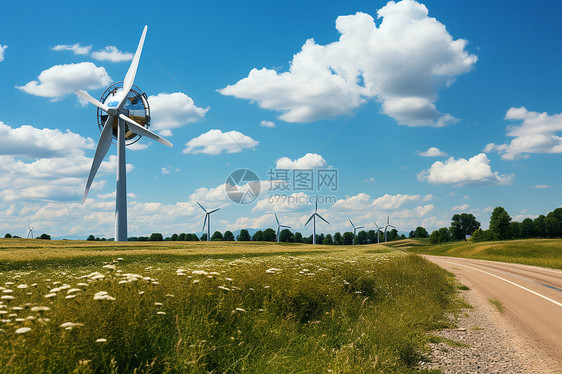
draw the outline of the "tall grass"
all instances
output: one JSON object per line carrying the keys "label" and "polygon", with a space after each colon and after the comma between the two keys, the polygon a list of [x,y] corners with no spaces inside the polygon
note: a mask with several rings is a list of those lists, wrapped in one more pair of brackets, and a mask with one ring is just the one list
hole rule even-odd
{"label": "tall grass", "polygon": [[[29,262],[25,268],[8,269],[0,273],[1,295],[14,297],[1,299],[0,307],[0,366],[4,372],[94,372],[151,373],[155,372],[218,373],[260,372],[269,373],[391,373],[418,372],[417,364],[423,356],[427,340],[426,331],[446,326],[444,314],[456,306],[455,289],[449,275],[438,267],[416,256],[396,252],[380,254],[349,248],[344,252],[258,256],[254,253],[241,253],[238,258],[226,257],[199,259],[153,255],[149,262],[132,253],[104,263],[96,259],[84,266],[76,262],[49,264]],[[44,311],[37,310],[38,306],[49,307]]]}

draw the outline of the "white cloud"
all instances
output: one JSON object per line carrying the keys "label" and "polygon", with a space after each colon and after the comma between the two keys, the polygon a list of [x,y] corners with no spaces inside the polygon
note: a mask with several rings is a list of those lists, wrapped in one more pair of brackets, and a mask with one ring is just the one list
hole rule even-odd
{"label": "white cloud", "polygon": [[368,206],[372,204],[371,197],[364,193],[360,193],[356,195],[349,197],[349,196],[344,199],[338,199],[331,207],[335,209],[344,211],[347,210],[361,210]]}
{"label": "white cloud", "polygon": [[5,50],[9,47],[6,45],[1,45],[0,43],[0,62],[4,61],[5,55]]}
{"label": "white cloud", "polygon": [[393,195],[385,194],[385,195],[374,200],[371,206],[377,208],[387,210],[396,209],[409,202],[417,201],[422,197],[419,195],[405,195],[401,194]]}
{"label": "white cloud", "polygon": [[501,154],[501,158],[505,160],[512,160],[518,158],[526,158],[531,153],[562,153],[562,137],[557,135],[562,129],[562,113],[551,115],[530,111],[523,107],[518,108],[512,107],[506,113],[505,119],[522,121],[521,126],[507,126],[507,135],[514,138],[510,143],[497,145],[492,142],[485,147],[484,152],[488,152],[495,151]]}
{"label": "white cloud", "polygon": [[40,73],[38,77],[38,81],[31,81],[23,86],[17,86],[17,88],[29,94],[51,98],[55,100],[77,89],[94,89],[106,86],[111,82],[111,79],[103,67],[98,67],[94,64],[90,62],[81,62],[83,63],[60,65],[56,65]]}
{"label": "white cloud", "polygon": [[274,122],[265,120],[263,120],[260,122],[260,126],[272,128],[275,128],[276,126]]}
{"label": "white cloud", "polygon": [[363,183],[371,183],[375,182],[375,178],[373,177],[369,177],[371,178],[367,178],[363,180]]}
{"label": "white cloud", "polygon": [[186,143],[186,147],[183,151],[183,153],[190,153],[194,154],[201,153],[217,155],[225,151],[228,153],[237,153],[245,149],[252,149],[256,147],[259,142],[237,131],[231,131],[223,133],[220,129],[213,129],[193,139]]}
{"label": "white cloud", "polygon": [[77,44],[69,45],[57,45],[51,49],[54,51],[71,51],[76,55],[87,55],[89,54],[92,47],[91,45],[85,46],[80,45],[80,43],[75,43]]}
{"label": "white cloud", "polygon": [[167,167],[162,167],[161,171],[163,175],[166,175],[170,173],[171,171],[171,167],[169,166],[165,166]]}
{"label": "white cloud", "polygon": [[539,189],[543,189],[550,188],[553,186],[547,185],[535,185],[534,188]]}
{"label": "white cloud", "polygon": [[[209,108],[204,109],[196,106],[190,97],[180,92],[170,94],[166,93],[161,93],[155,96],[150,96],[149,101],[151,109],[151,128],[158,131],[165,136],[169,136],[172,134],[170,130],[184,126],[188,123],[195,122],[202,120]],[[169,130],[164,135],[163,130]]]}
{"label": "white cloud", "polygon": [[[269,196],[257,201],[255,205],[252,209],[252,213],[257,212],[267,212],[271,213],[276,212],[290,212],[308,210],[314,209],[311,200],[311,196],[302,192],[296,192],[275,196],[275,190],[270,192],[274,194],[273,196]],[[269,181],[262,182],[262,191],[266,191],[269,186]]]}
{"label": "white cloud", "polygon": [[118,62],[129,61],[133,59],[133,53],[119,51],[116,46],[106,46],[104,50],[100,50],[98,51],[92,52],[92,58],[102,61]]}
{"label": "white cloud", "polygon": [[451,208],[451,211],[465,211],[469,208],[469,204],[463,204],[459,206],[455,206]]}
{"label": "white cloud", "polygon": [[417,176],[419,181],[427,181],[433,184],[455,184],[458,186],[476,184],[509,184],[513,176],[500,175],[497,171],[493,173],[490,165],[490,161],[485,153],[480,153],[467,160],[463,158],[456,160],[452,156],[444,163],[440,161],[433,163],[430,169],[420,172]]}
{"label": "white cloud", "polygon": [[306,155],[298,159],[292,160],[287,157],[283,157],[279,158],[276,162],[276,169],[311,169],[323,167],[326,167],[327,163],[325,159],[321,155],[314,153],[307,153]]}
{"label": "white cloud", "polygon": [[447,153],[442,151],[435,147],[430,147],[430,148],[423,152],[419,152],[418,155],[424,157],[445,157],[448,155]]}
{"label": "white cloud", "polygon": [[[423,5],[411,0],[406,0],[396,3],[392,1],[378,11],[378,18],[383,19],[378,26],[370,15],[359,12],[354,15],[337,17],[336,28],[341,34],[339,40],[326,45],[319,45],[312,39],[308,39],[298,54],[294,55],[288,71],[280,73],[266,68],[250,70],[249,76],[218,91],[223,94],[251,100],[263,108],[280,111],[282,120],[289,122],[310,122],[351,112],[374,96],[382,103],[382,111],[404,125],[413,126],[443,126],[457,121],[452,115],[440,113],[435,106],[438,90],[453,83],[456,77],[471,70],[478,58],[464,51],[467,43],[464,39],[454,40],[442,23],[428,16],[428,9]],[[398,71],[399,67],[411,58],[409,62]]]}

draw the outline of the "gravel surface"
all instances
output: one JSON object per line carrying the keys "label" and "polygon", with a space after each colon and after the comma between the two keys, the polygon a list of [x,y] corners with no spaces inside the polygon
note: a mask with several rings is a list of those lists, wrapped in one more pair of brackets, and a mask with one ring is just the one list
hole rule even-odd
{"label": "gravel surface", "polygon": [[432,334],[449,340],[431,344],[432,352],[429,362],[420,362],[420,366],[440,370],[445,373],[523,373],[562,373],[562,369],[554,367],[552,363],[542,357],[540,352],[528,342],[521,338],[515,329],[507,323],[501,312],[480,294],[470,289],[461,292],[462,297],[472,308],[463,309],[459,315],[450,317],[457,327],[436,332]]}

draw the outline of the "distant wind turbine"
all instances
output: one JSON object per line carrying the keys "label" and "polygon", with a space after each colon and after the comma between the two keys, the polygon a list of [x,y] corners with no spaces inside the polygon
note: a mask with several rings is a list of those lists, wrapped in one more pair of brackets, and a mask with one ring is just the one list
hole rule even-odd
{"label": "distant wind turbine", "polygon": [[207,226],[207,241],[211,241],[211,234],[210,236],[211,228],[211,219],[210,215],[215,212],[219,210],[220,208],[215,209],[211,211],[207,211],[201,204],[197,202],[197,203],[205,213],[205,217],[202,231],[206,230],[205,229],[206,224]]}
{"label": "distant wind turbine", "polygon": [[310,217],[305,224],[305,227],[312,219],[313,221],[313,244],[316,244],[316,217],[320,218],[322,220],[328,224],[330,223],[327,221],[317,213],[317,201],[315,204],[315,210],[313,214]]}
{"label": "distant wind turbine", "polygon": [[[357,228],[349,218],[349,221],[351,224],[353,228],[353,238],[357,237],[356,236],[356,231],[359,229],[363,228],[365,226],[357,226]],[[353,242],[352,244],[354,244]]]}
{"label": "distant wind turbine", "polygon": [[380,232],[382,232],[382,229],[378,226],[376,222],[374,220],[374,223],[377,229],[377,243],[380,243]]}
{"label": "distant wind turbine", "polygon": [[28,226],[29,230],[27,236],[27,238],[32,238],[32,239],[34,238],[33,233],[33,226],[32,228],[29,224]]}
{"label": "distant wind turbine", "polygon": [[389,224],[389,216],[387,216],[387,223],[384,227],[385,241],[386,243],[387,241],[387,231],[388,227],[396,228],[395,227],[395,226]]}
{"label": "distant wind turbine", "polygon": [[280,229],[283,228],[292,228],[289,226],[285,225],[281,225],[276,214],[277,213],[274,213],[277,224],[277,230],[276,237],[276,241],[279,242],[280,234]]}

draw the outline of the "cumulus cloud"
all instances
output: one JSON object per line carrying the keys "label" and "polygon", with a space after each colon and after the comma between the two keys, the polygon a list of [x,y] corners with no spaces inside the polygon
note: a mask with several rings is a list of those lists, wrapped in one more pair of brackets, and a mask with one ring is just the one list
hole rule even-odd
{"label": "cumulus cloud", "polygon": [[4,60],[5,56],[5,50],[9,47],[6,45],[1,45],[0,43],[0,62],[2,62]]}
{"label": "cumulus cloud", "polygon": [[553,186],[547,185],[535,185],[534,188],[539,189],[543,189],[550,188]]}
{"label": "cumulus cloud", "polygon": [[71,51],[76,55],[87,55],[89,54],[92,47],[91,45],[85,46],[80,45],[80,43],[75,43],[77,44],[69,45],[57,45],[51,49],[54,51]]}
{"label": "cumulus cloud", "polygon": [[413,195],[401,194],[393,195],[385,194],[385,195],[374,200],[371,206],[377,208],[387,210],[396,209],[402,206],[407,203],[420,200],[421,196],[419,195]]}
{"label": "cumulus cloud", "polygon": [[490,161],[485,153],[481,153],[467,160],[463,158],[456,160],[451,156],[445,163],[438,161],[433,163],[430,169],[420,172],[417,176],[419,181],[427,181],[433,184],[454,184],[457,186],[483,184],[508,184],[512,181],[512,176],[500,175],[497,171],[493,172],[490,165]]}
{"label": "cumulus cloud", "polygon": [[325,167],[327,166],[327,162],[321,155],[314,153],[307,153],[306,155],[300,158],[293,160],[287,157],[283,157],[279,158],[276,162],[276,169],[311,169]]}
{"label": "cumulus cloud", "polygon": [[[171,129],[179,128],[189,123],[196,122],[202,120],[210,107],[204,109],[196,106],[190,97],[180,92],[170,94],[166,93],[161,93],[157,95],[148,97],[151,109],[151,128],[158,131],[165,136],[171,136]],[[167,130],[166,133],[161,132]]]}
{"label": "cumulus cloud", "polygon": [[56,65],[40,73],[37,80],[31,81],[23,86],[15,86],[19,89],[29,94],[50,98],[53,100],[57,100],[77,89],[95,89],[106,86],[111,83],[111,79],[103,67],[98,67],[94,64],[90,62],[83,62],[74,64]]}
{"label": "cumulus cloud", "polygon": [[465,211],[469,208],[469,204],[463,204],[459,206],[455,206],[451,208],[451,211]]}
{"label": "cumulus cloud", "polygon": [[276,126],[274,122],[265,120],[263,120],[260,122],[260,126],[272,128],[275,128]]}
{"label": "cumulus cloud", "polygon": [[203,153],[213,155],[217,155],[225,151],[228,153],[237,153],[245,149],[252,149],[256,147],[259,142],[237,131],[231,131],[223,133],[220,129],[213,129],[193,139],[186,143],[186,147],[182,152],[187,154],[192,153],[192,154]]}
{"label": "cumulus cloud", "polygon": [[[263,108],[281,112],[280,119],[289,122],[310,122],[348,113],[374,97],[382,104],[382,111],[396,120],[400,124],[411,126],[444,126],[457,121],[452,115],[440,113],[435,106],[438,90],[453,83],[456,77],[471,70],[477,60],[476,56],[465,51],[467,40],[453,38],[442,23],[429,16],[425,6],[412,0],[404,0],[397,3],[391,1],[378,11],[378,18],[382,19],[378,27],[372,16],[359,12],[354,15],[337,17],[336,28],[341,35],[339,40],[326,45],[319,45],[312,39],[308,39],[299,53],[293,56],[289,70],[281,73],[271,69],[252,69],[246,78],[219,90],[222,94],[251,100]],[[400,68],[409,59],[408,63]]]}
{"label": "cumulus cloud", "polygon": [[442,151],[435,147],[431,147],[426,150],[427,151],[421,152],[419,152],[418,155],[424,157],[445,157],[448,155],[447,153]]}
{"label": "cumulus cloud", "polygon": [[562,137],[558,135],[562,129],[562,114],[549,115],[545,112],[541,113],[529,111],[524,107],[517,108],[513,107],[506,112],[505,120],[523,121],[520,126],[507,126],[507,136],[514,138],[509,143],[497,145],[492,142],[485,147],[484,152],[488,152],[495,151],[501,154],[501,158],[505,160],[512,160],[518,158],[527,158],[528,154],[537,153],[562,153]]}
{"label": "cumulus cloud", "polygon": [[92,57],[97,60],[103,61],[118,62],[129,61],[133,59],[133,53],[127,52],[122,52],[118,50],[116,46],[106,46],[105,49],[93,52],[92,53]]}

